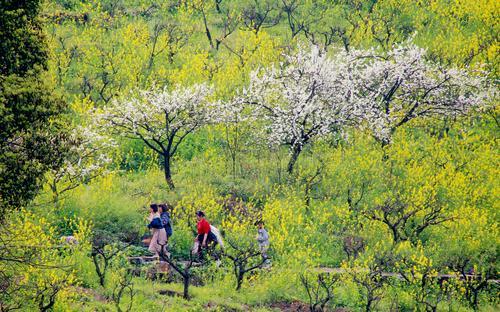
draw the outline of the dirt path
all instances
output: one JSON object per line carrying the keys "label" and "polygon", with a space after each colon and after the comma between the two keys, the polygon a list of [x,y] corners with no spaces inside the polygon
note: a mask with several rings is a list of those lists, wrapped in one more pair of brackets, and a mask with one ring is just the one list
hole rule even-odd
{"label": "dirt path", "polygon": [[[322,272],[325,273],[342,274],[352,272],[354,272],[354,269],[336,268],[323,267],[319,267],[314,270],[320,273]],[[399,273],[389,272],[383,272],[380,274],[384,277],[394,277],[400,279],[404,279],[403,275]],[[457,278],[464,279],[463,275],[462,276],[451,274],[438,274],[438,278],[443,279],[450,279]],[[499,284],[500,280],[496,279],[489,279],[487,283]],[[468,278],[472,279],[476,278],[476,275],[470,274],[465,274],[465,278]],[[359,269],[358,272],[368,272],[368,269]]]}

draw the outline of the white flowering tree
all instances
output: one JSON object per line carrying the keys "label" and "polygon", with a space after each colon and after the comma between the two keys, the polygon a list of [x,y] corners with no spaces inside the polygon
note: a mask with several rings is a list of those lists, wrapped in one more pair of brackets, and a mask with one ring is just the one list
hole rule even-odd
{"label": "white flowering tree", "polygon": [[113,132],[124,137],[141,140],[151,149],[160,155],[164,167],[165,177],[170,189],[174,189],[175,185],[172,179],[171,166],[172,159],[182,141],[192,132],[216,119],[218,111],[207,99],[212,93],[212,88],[204,84],[197,84],[190,87],[177,87],[171,91],[166,88],[146,91],[140,91],[138,95],[131,98],[114,101],[111,106],[106,107],[100,117],[104,124]]}
{"label": "white flowering tree", "polygon": [[330,133],[342,134],[346,126],[359,126],[370,129],[375,137],[384,145],[390,143],[392,135],[397,128],[416,118],[428,116],[454,116],[466,113],[471,109],[487,102],[491,94],[486,75],[477,75],[464,69],[446,68],[426,60],[426,51],[409,42],[396,46],[390,51],[382,55],[372,50],[362,50],[340,51],[329,57],[316,46],[306,49],[299,46],[298,53],[291,55],[285,55],[285,61],[276,66],[253,72],[250,77],[250,83],[233,102],[237,105],[251,105],[259,120],[265,121],[264,129],[272,146],[284,144],[289,146],[291,155],[288,165],[288,172],[292,173],[296,160],[305,146],[316,139]]}
{"label": "white flowering tree", "polygon": [[347,99],[350,93],[350,85],[345,54],[339,54],[334,58],[329,58],[318,48],[313,46],[311,50],[301,49],[295,55],[285,55],[285,61],[276,66],[256,71],[251,74],[250,83],[236,100],[236,104],[253,106],[257,118],[265,122],[264,129],[271,145],[289,145],[290,157],[287,168],[288,172],[292,173],[297,159],[305,146],[320,137],[332,132],[341,134],[345,126],[351,118],[351,114]]}
{"label": "white flowering tree", "polygon": [[77,187],[83,183],[87,183],[91,180],[101,175],[105,172],[107,166],[112,160],[109,155],[115,144],[113,140],[107,136],[101,134],[92,126],[78,126],[71,132],[67,142],[68,151],[63,164],[60,168],[51,172],[49,180],[49,186],[52,193],[52,201],[57,204],[61,194]]}
{"label": "white flowering tree", "polygon": [[446,68],[426,59],[426,51],[411,43],[405,43],[395,47],[384,55],[379,55],[372,50],[363,50],[351,51],[350,70],[352,77],[353,95],[350,100],[354,111],[359,119],[366,121],[362,124],[367,126],[378,140],[384,145],[389,144],[392,136],[396,129],[414,119],[427,116],[443,116],[452,117],[466,113],[471,109],[487,102],[492,95],[486,75],[470,72],[465,69]]}

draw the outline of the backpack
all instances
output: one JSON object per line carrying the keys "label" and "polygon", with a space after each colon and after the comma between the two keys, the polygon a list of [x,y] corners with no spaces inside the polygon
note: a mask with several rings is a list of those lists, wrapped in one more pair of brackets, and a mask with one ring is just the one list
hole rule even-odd
{"label": "backpack", "polygon": [[164,221],[163,218],[161,218],[162,222],[163,227],[164,226],[166,233],[168,237],[172,236],[173,232],[172,221],[170,214],[168,212],[164,212],[167,214],[168,218],[168,223],[164,225],[163,222]]}
{"label": "backpack", "polygon": [[215,235],[217,243],[218,243],[223,250],[224,246],[224,245],[221,233],[220,232],[217,228],[212,225],[210,225],[210,229],[213,234]]}
{"label": "backpack", "polygon": [[169,222],[167,223],[167,227],[165,229],[167,233],[167,234],[169,237],[172,236],[173,232],[172,218],[171,218],[170,214],[168,214],[169,216]]}

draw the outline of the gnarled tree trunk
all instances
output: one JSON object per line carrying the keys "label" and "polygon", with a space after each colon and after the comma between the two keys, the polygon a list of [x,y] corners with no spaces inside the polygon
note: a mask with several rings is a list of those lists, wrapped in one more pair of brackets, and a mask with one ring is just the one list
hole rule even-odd
{"label": "gnarled tree trunk", "polygon": [[165,154],[163,154],[163,163],[165,178],[168,185],[170,189],[171,190],[175,189],[175,186],[172,178],[171,167],[170,154],[169,156],[168,152]]}
{"label": "gnarled tree trunk", "polygon": [[302,145],[295,145],[292,150],[292,154],[290,159],[288,163],[287,170],[288,173],[291,174],[293,173],[293,170],[296,162],[302,150]]}

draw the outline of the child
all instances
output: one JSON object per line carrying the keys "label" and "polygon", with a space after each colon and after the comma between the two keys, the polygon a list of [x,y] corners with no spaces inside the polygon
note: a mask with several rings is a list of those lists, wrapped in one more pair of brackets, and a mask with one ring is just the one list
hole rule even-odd
{"label": "child", "polygon": [[258,222],[257,220],[258,232],[257,239],[262,256],[265,265],[268,266],[270,265],[270,260],[267,254],[267,253],[269,246],[269,235],[267,231],[265,230],[263,221],[259,220]]}

